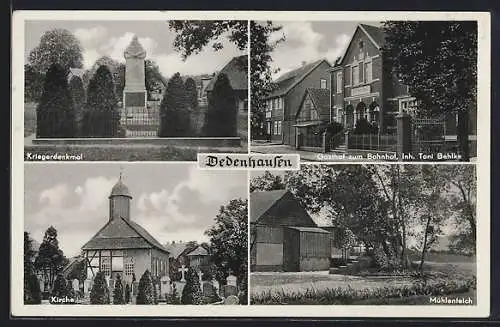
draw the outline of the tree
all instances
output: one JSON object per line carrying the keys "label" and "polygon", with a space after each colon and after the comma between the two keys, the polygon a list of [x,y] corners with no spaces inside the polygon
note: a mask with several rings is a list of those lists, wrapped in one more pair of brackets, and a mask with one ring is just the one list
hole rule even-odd
{"label": "tree", "polygon": [[221,207],[215,218],[215,224],[204,233],[210,237],[212,259],[217,268],[217,274],[216,278],[220,281],[224,281],[231,270],[239,280],[245,278],[247,257],[247,239],[248,235],[247,230],[247,200],[239,199],[232,199],[227,205]]}
{"label": "tree", "polygon": [[44,33],[40,39],[38,46],[31,50],[29,54],[28,61],[29,65],[38,73],[45,73],[51,65],[58,64],[62,67],[64,72],[67,73],[70,68],[83,68],[83,62],[82,47],[78,39],[69,31],[65,29],[54,29]]}
{"label": "tree", "polygon": [[195,82],[193,78],[187,78],[185,82],[185,85],[188,102],[190,110],[196,110],[198,107],[198,90]]}
{"label": "tree", "polygon": [[383,24],[383,29],[386,35],[385,44],[383,49],[388,65],[402,82],[409,87],[409,93],[418,99],[420,103],[418,110],[420,114],[425,116],[438,114],[446,117],[458,115],[458,143],[463,161],[469,161],[468,128],[468,113],[477,103],[476,95],[477,87],[477,23],[473,21],[388,21]]}
{"label": "tree", "polygon": [[95,276],[90,294],[90,304],[110,304],[110,296],[104,273],[102,271],[98,271]]}
{"label": "tree", "polygon": [[33,263],[35,256],[36,252],[33,248],[33,241],[30,236],[28,232],[24,232],[24,304],[37,304],[41,303],[41,296],[40,287],[38,279],[36,275]]}
{"label": "tree", "polygon": [[164,86],[164,78],[160,72],[159,67],[155,61],[146,58],[145,63],[145,83],[146,89],[148,93],[148,99],[150,99],[150,95],[152,92],[156,92],[160,93]]}
{"label": "tree", "polygon": [[70,79],[69,88],[70,94],[73,102],[73,106],[75,114],[75,124],[77,131],[79,129],[83,115],[85,101],[86,96],[84,87],[81,77],[75,76]]}
{"label": "tree", "polygon": [[25,102],[37,102],[39,101],[43,91],[44,79],[44,73],[37,71],[29,64],[25,64],[24,68],[25,88],[24,87],[25,95]]}
{"label": "tree", "polygon": [[[252,137],[262,135],[263,110],[265,105],[264,99],[274,88],[272,81],[272,71],[269,65],[272,60],[271,53],[277,44],[284,40],[284,37],[274,41],[270,41],[271,34],[280,31],[282,27],[275,26],[272,22],[267,21],[264,25],[251,20],[250,24],[251,52],[250,58],[251,72],[251,102],[252,106],[251,113],[251,133]],[[174,43],[175,49],[181,53],[183,59],[200,52],[213,40],[212,47],[217,51],[223,48],[223,44],[219,41],[223,34],[229,34],[229,40],[233,43],[241,50],[245,50],[248,45],[248,21],[169,21],[169,27],[177,33]]]}
{"label": "tree", "polygon": [[58,275],[62,270],[68,261],[65,257],[62,250],[58,248],[57,231],[53,226],[50,226],[45,233],[44,238],[40,246],[39,250],[38,255],[35,260],[35,268],[40,271],[42,271],[47,278],[49,283],[49,288],[52,288],[54,277]]}
{"label": "tree", "polygon": [[124,292],[122,280],[120,275],[118,274],[114,285],[113,294],[113,304],[125,304],[124,299]]}
{"label": "tree", "polygon": [[276,26],[270,20],[263,23],[252,21],[250,23],[250,36],[251,40],[250,53],[250,61],[251,73],[250,77],[251,91],[251,138],[255,138],[266,134],[264,123],[264,112],[266,105],[265,98],[273,92],[277,86],[273,83],[272,74],[278,72],[272,70],[270,66],[272,59],[271,55],[277,45],[285,40],[284,36],[275,40],[271,40],[271,35],[282,30],[282,26]]}
{"label": "tree", "polygon": [[120,116],[117,107],[117,103],[114,91],[114,85],[112,76],[107,66],[102,65],[98,68],[95,74],[90,80],[87,92],[87,98],[83,118],[82,130],[81,132],[83,136],[92,137],[114,137],[118,136],[120,124]]}
{"label": "tree", "polygon": [[128,283],[126,283],[125,288],[125,293],[124,304],[126,304],[130,303],[131,296],[130,296],[131,294],[130,287]]}
{"label": "tree", "polygon": [[48,70],[45,76],[43,92],[37,107],[37,137],[46,138],[51,138],[55,137],[64,138],[72,137],[76,135],[76,127],[73,103],[69,89],[65,71],[62,66],[53,63]]}
{"label": "tree", "polygon": [[[248,300],[248,275],[246,272],[241,279],[240,283],[239,284],[239,303],[244,305],[247,304]],[[247,264],[245,261],[243,269],[243,271],[247,271]]]}
{"label": "tree", "polygon": [[202,304],[202,293],[198,275],[195,270],[191,267],[189,267],[187,274],[186,280],[186,284],[182,290],[181,303],[184,304],[188,304],[197,305]]}
{"label": "tree", "polygon": [[51,296],[60,297],[58,298],[63,298],[68,295],[68,285],[67,281],[61,273],[59,273],[55,279],[53,288],[51,292]]}
{"label": "tree", "polygon": [[106,66],[111,73],[114,87],[113,90],[114,90],[117,101],[121,101],[123,94],[123,90],[125,86],[125,64],[117,61],[108,56],[103,56],[98,58],[92,66],[84,75],[84,85],[88,86],[91,80],[95,75],[98,69],[102,66]]}
{"label": "tree", "polygon": [[278,175],[274,175],[268,171],[265,171],[263,175],[252,178],[250,182],[250,192],[259,191],[264,191],[281,190],[286,188],[285,184],[282,177]]}
{"label": "tree", "polygon": [[160,106],[160,137],[174,137],[189,136],[190,132],[190,120],[188,108],[188,101],[183,81],[179,73],[175,73],[170,79]]}
{"label": "tree", "polygon": [[448,165],[444,166],[440,166],[442,173],[447,175],[450,186],[448,194],[450,207],[455,212],[452,218],[455,224],[456,232],[452,237],[452,242],[451,246],[453,250],[463,253],[475,253],[476,249],[476,187],[477,189],[476,168],[472,165]]}
{"label": "tree", "polygon": [[149,270],[146,270],[142,276],[141,276],[138,287],[138,293],[136,299],[136,304],[154,304],[153,285],[152,279]]}
{"label": "tree", "polygon": [[209,97],[208,102],[208,109],[203,128],[203,135],[205,136],[218,137],[237,136],[237,110],[235,94],[231,86],[227,75],[221,73],[217,77],[212,93]]}

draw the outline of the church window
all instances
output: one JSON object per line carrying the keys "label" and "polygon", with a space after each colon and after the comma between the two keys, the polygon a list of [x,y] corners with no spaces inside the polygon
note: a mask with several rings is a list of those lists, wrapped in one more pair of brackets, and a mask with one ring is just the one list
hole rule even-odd
{"label": "church window", "polygon": [[134,272],[134,264],[133,257],[127,257],[125,258],[124,267],[124,274],[128,276],[132,276]]}
{"label": "church window", "polygon": [[323,89],[327,89],[327,80],[325,79],[320,79],[320,88]]}
{"label": "church window", "polygon": [[111,274],[110,257],[102,257],[101,260],[101,264],[100,271],[102,271],[103,272],[105,276],[110,276]]}

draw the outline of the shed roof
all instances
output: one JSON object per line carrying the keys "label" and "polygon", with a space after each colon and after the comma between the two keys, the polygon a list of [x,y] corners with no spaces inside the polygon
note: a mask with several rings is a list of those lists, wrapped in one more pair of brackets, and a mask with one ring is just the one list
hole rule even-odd
{"label": "shed roof", "polygon": [[181,243],[172,243],[165,245],[165,248],[169,251],[170,255],[171,258],[177,259],[183,254],[190,248],[190,244],[188,242],[185,242]]}
{"label": "shed roof", "polygon": [[207,256],[209,255],[208,252],[203,246],[199,245],[198,247],[186,255],[191,256]]}
{"label": "shed roof", "polygon": [[248,90],[248,55],[241,55],[243,56],[234,57],[228,62],[214,78],[213,77],[207,86],[205,90],[209,92],[213,90],[215,83],[217,79],[220,74],[224,74],[228,77],[231,86],[233,90]]}
{"label": "shed roof", "polygon": [[330,234],[331,233],[323,229],[315,227],[302,227],[290,226],[286,228],[297,230],[301,232],[318,233]]}
{"label": "shed roof", "polygon": [[255,222],[264,214],[280,199],[289,191],[285,190],[274,190],[272,191],[258,191],[250,193],[250,221]]}

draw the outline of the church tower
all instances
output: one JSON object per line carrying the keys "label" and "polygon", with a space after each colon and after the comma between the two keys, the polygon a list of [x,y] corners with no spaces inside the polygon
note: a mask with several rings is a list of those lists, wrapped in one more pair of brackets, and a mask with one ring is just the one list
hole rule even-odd
{"label": "church tower", "polygon": [[127,186],[122,182],[122,172],[120,175],[118,182],[114,185],[108,198],[109,200],[109,211],[110,209],[109,217],[109,221],[120,217],[128,221],[130,220],[130,202],[132,198],[129,191]]}

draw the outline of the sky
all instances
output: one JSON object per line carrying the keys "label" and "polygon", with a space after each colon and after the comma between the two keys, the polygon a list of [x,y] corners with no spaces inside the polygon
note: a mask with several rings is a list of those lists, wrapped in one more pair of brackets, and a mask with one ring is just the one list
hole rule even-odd
{"label": "sky", "polygon": [[361,23],[376,26],[381,26],[380,22],[374,21],[337,21],[333,22],[311,21],[274,21],[274,25],[283,26],[283,29],[273,34],[272,40],[278,40],[284,33],[286,40],[277,46],[272,54],[273,59],[272,68],[274,69],[278,68],[281,70],[274,76],[276,77],[300,66],[303,61],[309,62],[324,58],[332,64],[338,56],[341,56],[352,36],[356,28],[357,24]]}
{"label": "sky", "polygon": [[235,198],[247,199],[247,171],[209,171],[197,169],[196,163],[191,164],[181,163],[143,163],[139,164],[127,163],[104,163],[38,164],[25,164],[24,230],[30,232],[32,238],[41,243],[45,231],[51,225],[57,229],[60,247],[68,257],[79,254],[81,247],[102,227],[108,222],[109,214],[108,199],[111,189],[118,179],[123,170],[123,182],[128,188],[133,198],[131,204],[131,220],[141,225],[162,244],[173,241],[207,241],[204,231],[212,225],[220,207]]}
{"label": "sky", "polygon": [[27,21],[25,27],[25,59],[27,59],[30,51],[38,45],[41,37],[45,32],[57,28],[64,28],[73,33],[79,40],[83,48],[84,68],[90,68],[96,60],[103,56],[109,56],[117,61],[124,62],[123,53],[135,33],[147,53],[146,58],[155,60],[164,76],[169,77],[178,71],[183,75],[190,75],[209,74],[219,70],[232,58],[244,54],[237,47],[227,40],[227,35],[220,39],[225,47],[216,53],[209,44],[199,55],[191,55],[184,63],[179,53],[175,52],[173,45],[175,33],[169,30],[167,21],[51,21],[43,21]]}

